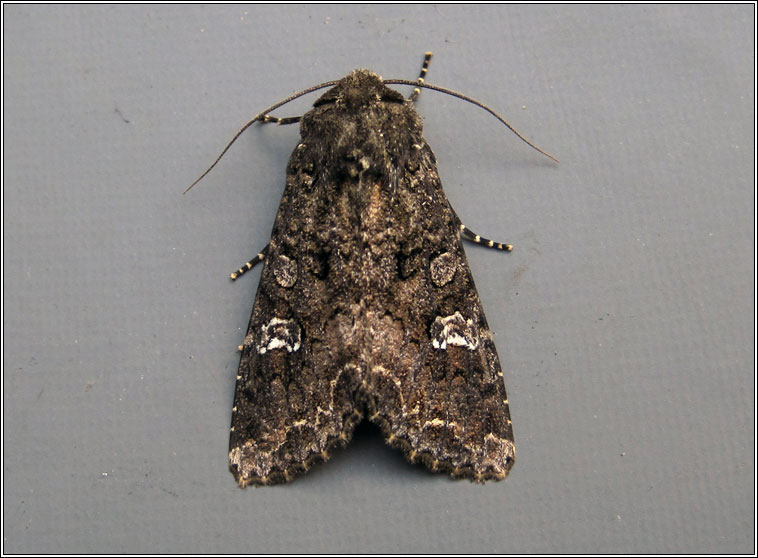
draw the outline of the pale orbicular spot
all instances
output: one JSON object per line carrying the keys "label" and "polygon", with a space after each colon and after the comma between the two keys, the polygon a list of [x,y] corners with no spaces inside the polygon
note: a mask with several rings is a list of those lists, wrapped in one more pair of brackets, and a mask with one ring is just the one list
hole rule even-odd
{"label": "pale orbicular spot", "polygon": [[433,259],[430,263],[430,270],[431,278],[434,284],[440,287],[450,282],[453,278],[456,272],[457,266],[457,259],[455,255],[449,252],[444,252]]}
{"label": "pale orbicular spot", "polygon": [[297,280],[297,261],[282,254],[273,259],[273,273],[278,284],[285,288],[289,288],[293,287]]}
{"label": "pale orbicular spot", "polygon": [[289,352],[294,352],[300,349],[301,335],[300,328],[296,322],[292,320],[281,319],[274,317],[267,325],[261,326],[262,333],[260,341],[257,349],[260,354],[279,349],[285,349]]}
{"label": "pale orbicular spot", "polygon": [[437,349],[445,349],[449,346],[465,347],[470,350],[475,350],[479,344],[479,339],[478,328],[471,319],[465,319],[457,310],[455,314],[445,317],[437,317],[431,327],[430,333],[433,347]]}

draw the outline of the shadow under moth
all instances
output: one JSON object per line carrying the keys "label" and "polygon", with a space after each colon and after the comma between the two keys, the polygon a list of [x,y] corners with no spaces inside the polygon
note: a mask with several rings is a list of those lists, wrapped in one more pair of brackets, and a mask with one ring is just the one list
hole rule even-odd
{"label": "shadow under moth", "polygon": [[[261,261],[265,262],[241,355],[234,400],[229,453],[230,468],[241,487],[289,482],[349,442],[357,424],[365,418],[379,426],[388,444],[403,451],[408,460],[436,471],[479,482],[506,477],[516,458],[504,380],[496,350],[462,245],[462,237],[498,250],[510,251],[512,247],[480,237],[462,224],[443,192],[433,152],[422,136],[422,120],[413,107],[421,86],[450,94],[486,109],[531,146],[547,156],[489,108],[469,97],[424,82],[431,54],[427,52],[418,81],[385,80],[369,70],[357,69],[342,79],[314,86],[272,106],[245,125],[193,186],[211,170],[241,133],[254,123],[300,124],[301,139],[287,164],[286,185],[268,246],[230,277],[235,279]],[[328,86],[327,90],[302,117],[276,118],[267,114],[293,99]],[[389,84],[416,85],[408,99]]]}

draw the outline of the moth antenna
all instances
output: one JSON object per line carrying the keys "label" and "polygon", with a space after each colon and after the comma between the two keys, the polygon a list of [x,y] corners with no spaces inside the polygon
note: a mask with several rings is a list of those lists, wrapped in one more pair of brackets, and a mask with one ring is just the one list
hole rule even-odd
{"label": "moth antenna", "polygon": [[383,80],[383,84],[402,85],[410,85],[417,88],[422,87],[444,93],[461,99],[477,106],[485,110],[495,117],[508,128],[520,139],[532,148],[556,162],[560,162],[557,158],[535,145],[527,139],[502,117],[493,110],[481,102],[477,100],[455,91],[441,87],[424,83],[423,80],[414,81],[398,79],[392,79],[388,80]]}
{"label": "moth antenna", "polygon": [[334,80],[313,86],[293,95],[282,101],[277,103],[254,117],[240,129],[228,143],[216,159],[182,194],[185,194],[200,181],[215,167],[231,146],[245,130],[257,121],[263,121],[268,113],[273,111],[291,101],[314,91],[327,87],[333,86],[337,84],[339,80]]}

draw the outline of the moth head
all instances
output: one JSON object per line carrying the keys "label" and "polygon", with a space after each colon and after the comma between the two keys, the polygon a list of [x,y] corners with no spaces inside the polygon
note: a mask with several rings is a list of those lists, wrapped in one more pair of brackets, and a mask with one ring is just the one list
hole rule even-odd
{"label": "moth head", "polygon": [[380,76],[369,70],[358,68],[343,78],[316,101],[314,107],[332,104],[341,105],[353,110],[379,103],[405,103],[405,98],[401,93],[387,87]]}

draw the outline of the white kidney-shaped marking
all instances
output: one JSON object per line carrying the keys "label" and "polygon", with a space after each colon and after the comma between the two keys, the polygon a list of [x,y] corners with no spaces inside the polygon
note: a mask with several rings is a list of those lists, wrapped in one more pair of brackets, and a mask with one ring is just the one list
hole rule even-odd
{"label": "white kidney-shaped marking", "polygon": [[292,320],[282,319],[274,317],[266,326],[261,326],[262,332],[260,342],[257,349],[260,354],[275,350],[284,348],[289,352],[299,351],[301,339],[300,328],[296,322]]}
{"label": "white kidney-shaped marking", "polygon": [[465,319],[457,310],[455,314],[445,317],[437,317],[431,328],[432,346],[437,349],[445,349],[449,346],[456,346],[468,348],[470,350],[475,350],[478,346],[478,333],[477,328],[472,319]]}

